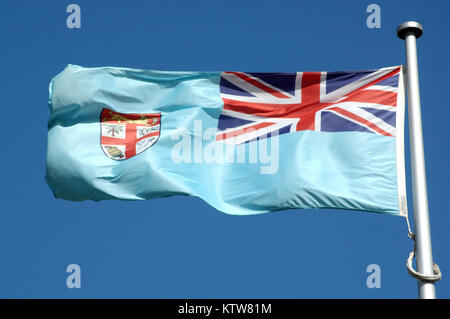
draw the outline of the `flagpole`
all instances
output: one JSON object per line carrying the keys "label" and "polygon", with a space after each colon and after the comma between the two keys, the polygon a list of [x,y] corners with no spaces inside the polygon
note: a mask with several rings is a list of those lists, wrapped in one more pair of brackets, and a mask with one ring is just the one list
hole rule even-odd
{"label": "flagpole", "polygon": [[[428,205],[424,155],[419,85],[417,55],[416,41],[423,33],[422,25],[414,21],[409,21],[401,24],[397,29],[397,36],[405,41],[406,45],[406,56],[407,60],[406,71],[407,85],[408,107],[410,140],[411,158],[412,182],[414,213],[415,236],[416,248],[416,259],[418,272],[425,275],[434,275]],[[435,299],[436,297],[434,282],[425,282],[418,279],[418,290],[420,299]]]}

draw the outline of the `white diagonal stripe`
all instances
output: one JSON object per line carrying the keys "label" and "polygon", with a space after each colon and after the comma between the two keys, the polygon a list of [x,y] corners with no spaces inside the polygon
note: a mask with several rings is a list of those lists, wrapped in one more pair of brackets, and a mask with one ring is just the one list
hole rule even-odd
{"label": "white diagonal stripe", "polygon": [[[285,127],[290,124],[289,123],[285,121],[281,121],[281,122],[263,128],[255,129],[254,131],[248,132],[247,133],[217,141],[217,142],[221,142],[229,144],[240,144],[248,141],[268,134],[281,129],[281,128]],[[293,119],[292,123],[295,120],[299,120],[297,119]]]}
{"label": "white diagonal stripe", "polygon": [[397,87],[387,86],[377,85],[373,85],[364,89],[365,90],[377,90],[391,92],[397,93],[398,92],[398,88]]}
{"label": "white diagonal stripe", "polygon": [[343,99],[346,95],[360,88],[365,85],[366,85],[375,80],[380,78],[396,69],[398,67],[390,67],[386,68],[382,68],[364,77],[350,83],[342,87],[331,92],[324,97],[321,101],[323,103],[336,103]]}
{"label": "white diagonal stripe", "polygon": [[[377,117],[371,113],[360,108],[355,106],[348,106],[344,108],[341,106],[337,106],[356,115],[377,126],[386,132],[392,135],[393,136],[395,136],[395,128],[390,125],[381,119],[382,118]],[[361,125],[363,125],[363,123],[362,123],[357,122]],[[340,116],[345,116],[343,115],[339,113]],[[358,121],[353,119],[353,122]]]}
{"label": "white diagonal stripe", "polygon": [[359,102],[340,102],[327,107],[328,108],[336,107],[337,106],[342,108],[353,107],[364,107],[376,109],[393,112],[396,112],[396,107],[394,106],[379,104],[375,103]]}
{"label": "white diagonal stripe", "polygon": [[[242,72],[235,72],[244,75],[256,81],[265,86],[270,88],[275,91],[281,94],[285,95],[290,98],[294,98],[294,96],[293,95],[270,84],[266,82],[259,78],[253,76],[249,74]],[[281,99],[285,99],[287,98],[283,98]],[[265,92],[264,89],[263,91]],[[267,91],[266,93],[268,93]]]}

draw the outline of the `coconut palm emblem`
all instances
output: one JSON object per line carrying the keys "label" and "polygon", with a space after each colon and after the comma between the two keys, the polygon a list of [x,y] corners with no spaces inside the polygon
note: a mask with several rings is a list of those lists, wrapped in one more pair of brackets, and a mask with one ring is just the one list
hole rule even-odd
{"label": "coconut palm emblem", "polygon": [[115,135],[121,133],[123,130],[123,126],[115,124],[105,124],[106,129],[109,135],[110,133],[112,137],[115,137]]}
{"label": "coconut palm emblem", "polygon": [[104,108],[101,113],[100,119],[101,139],[101,146],[106,156],[115,160],[125,160],[143,152],[157,142],[160,134],[161,113],[151,114],[120,113]]}

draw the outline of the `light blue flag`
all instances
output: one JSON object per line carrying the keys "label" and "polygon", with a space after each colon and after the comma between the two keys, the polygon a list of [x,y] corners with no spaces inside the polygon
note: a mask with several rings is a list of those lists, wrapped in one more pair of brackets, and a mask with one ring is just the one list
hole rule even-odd
{"label": "light blue flag", "polygon": [[363,71],[339,72],[252,73],[236,72],[169,72],[107,67],[91,68],[69,65],[50,82],[47,166],[46,180],[56,197],[75,201],[114,199],[139,200],[175,195],[198,196],[220,211],[231,214],[253,214],[293,208],[334,208],[367,211],[406,216],[406,201],[403,142],[404,96],[402,66]]}

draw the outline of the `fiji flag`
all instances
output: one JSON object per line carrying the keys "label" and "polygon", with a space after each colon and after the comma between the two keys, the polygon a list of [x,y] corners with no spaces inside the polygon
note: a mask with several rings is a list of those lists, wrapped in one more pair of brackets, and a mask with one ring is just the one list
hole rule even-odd
{"label": "fiji flag", "polygon": [[113,199],[139,200],[172,195],[190,195],[200,197],[220,211],[232,214],[252,214],[294,208],[334,208],[367,211],[406,216],[406,199],[403,144],[404,94],[402,67],[398,66],[366,71],[271,73],[217,72],[168,72],[106,67],[91,69],[70,65],[50,82],[50,111],[46,179],[56,197],[75,201]]}

